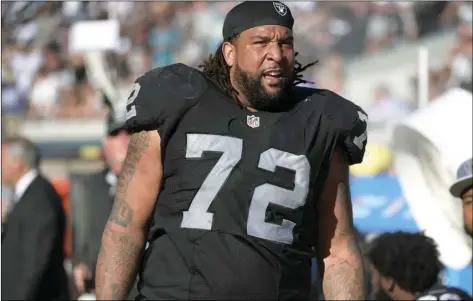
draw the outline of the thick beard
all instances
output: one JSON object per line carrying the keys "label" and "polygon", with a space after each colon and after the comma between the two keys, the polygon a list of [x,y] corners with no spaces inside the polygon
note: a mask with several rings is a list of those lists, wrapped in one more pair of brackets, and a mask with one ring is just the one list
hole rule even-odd
{"label": "thick beard", "polygon": [[234,77],[238,90],[245,95],[250,104],[251,108],[262,111],[276,111],[284,107],[286,100],[286,96],[292,87],[292,80],[288,78],[283,78],[281,88],[277,93],[269,93],[264,87],[261,80],[262,80],[263,75],[259,74],[253,77],[243,70],[236,64]]}

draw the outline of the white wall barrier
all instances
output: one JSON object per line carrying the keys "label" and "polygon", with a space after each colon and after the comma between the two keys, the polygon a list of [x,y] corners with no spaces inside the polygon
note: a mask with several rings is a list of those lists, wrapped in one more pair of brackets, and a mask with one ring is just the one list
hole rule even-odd
{"label": "white wall barrier", "polygon": [[420,110],[407,118],[394,129],[392,145],[394,165],[398,175],[404,194],[412,209],[412,213],[421,229],[426,230],[426,234],[433,238],[438,243],[442,262],[450,267],[459,269],[464,267],[470,263],[472,258],[471,239],[464,233],[461,209],[461,201],[452,197],[448,190],[450,185],[454,180],[457,166],[472,155],[472,114],[472,93],[458,88],[454,88],[446,92],[424,109]]}

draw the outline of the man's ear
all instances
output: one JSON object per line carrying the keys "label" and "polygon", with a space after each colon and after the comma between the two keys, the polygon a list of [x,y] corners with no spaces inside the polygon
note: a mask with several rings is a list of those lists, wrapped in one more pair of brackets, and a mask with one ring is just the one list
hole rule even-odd
{"label": "man's ear", "polygon": [[222,48],[221,50],[223,54],[225,60],[228,66],[232,67],[234,65],[235,61],[235,46],[229,42],[225,42],[222,44]]}

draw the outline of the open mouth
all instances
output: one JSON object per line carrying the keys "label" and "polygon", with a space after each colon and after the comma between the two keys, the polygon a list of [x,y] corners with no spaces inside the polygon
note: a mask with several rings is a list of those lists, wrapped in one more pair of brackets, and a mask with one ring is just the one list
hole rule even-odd
{"label": "open mouth", "polygon": [[283,77],[282,72],[281,70],[272,70],[263,73],[263,78],[265,82],[269,85],[276,85],[280,83]]}

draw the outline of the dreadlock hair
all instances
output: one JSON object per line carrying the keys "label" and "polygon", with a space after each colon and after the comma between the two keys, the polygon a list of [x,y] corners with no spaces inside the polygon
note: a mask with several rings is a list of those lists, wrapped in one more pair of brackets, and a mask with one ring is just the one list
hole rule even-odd
{"label": "dreadlock hair", "polygon": [[411,233],[399,231],[392,233],[384,233],[373,240],[366,255],[375,268],[382,276],[392,278],[395,283],[402,289],[411,293],[420,293],[426,291],[438,282],[443,266],[439,259],[439,253],[435,242],[421,232],[417,233]]}
{"label": "dreadlock hair", "polygon": [[[230,81],[230,67],[227,65],[222,52],[223,41],[217,49],[214,54],[210,54],[207,59],[204,60],[202,64],[197,67],[202,69],[203,74],[219,88],[231,97],[237,100],[238,93],[232,85]],[[302,79],[303,75],[302,73],[309,68],[318,63],[318,60],[305,65],[303,65],[296,60],[293,72],[293,77],[294,79],[293,86],[303,83],[309,83],[313,84],[313,82]],[[238,34],[229,41],[233,44],[235,40],[240,36]],[[296,51],[295,56],[299,55]]]}

